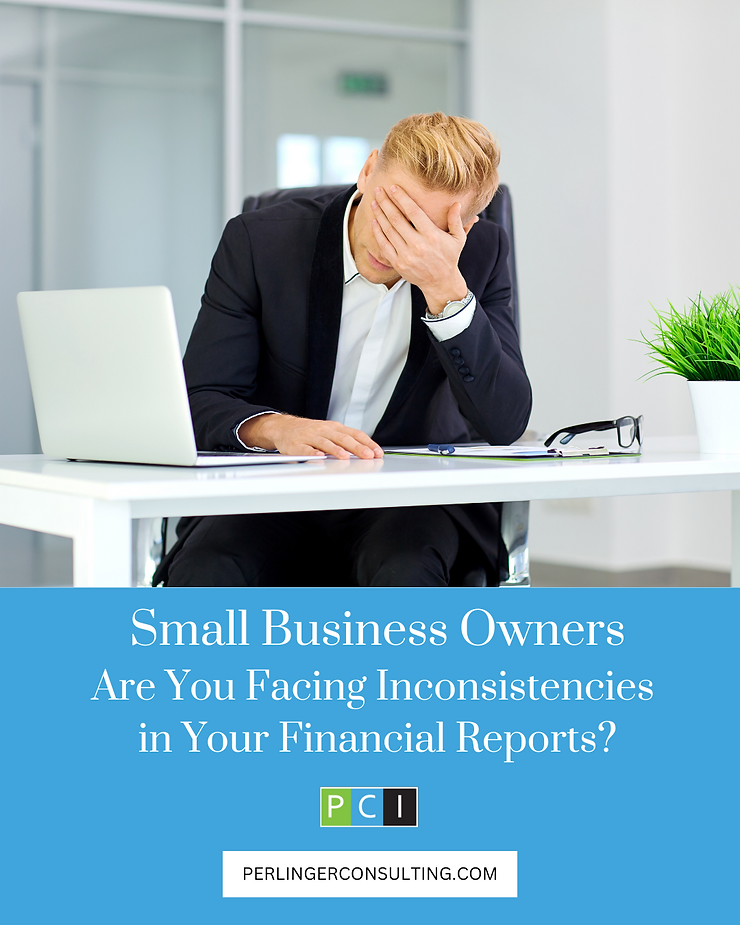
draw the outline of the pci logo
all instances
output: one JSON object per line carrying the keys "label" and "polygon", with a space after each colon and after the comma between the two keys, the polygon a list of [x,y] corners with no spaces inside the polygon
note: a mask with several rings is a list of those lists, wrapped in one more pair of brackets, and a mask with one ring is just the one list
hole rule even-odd
{"label": "pci logo", "polygon": [[331,826],[353,827],[360,826],[382,827],[389,826],[410,826],[414,827],[418,825],[418,788],[322,787],[320,795],[321,817],[320,825],[324,827]]}

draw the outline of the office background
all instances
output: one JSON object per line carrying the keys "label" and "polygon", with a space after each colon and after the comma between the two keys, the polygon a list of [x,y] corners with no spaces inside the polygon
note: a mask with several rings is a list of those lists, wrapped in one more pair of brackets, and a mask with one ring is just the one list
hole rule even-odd
{"label": "office background", "polygon": [[[502,176],[514,199],[524,353],[536,396],[531,425],[536,431],[622,414],[645,414],[648,439],[658,446],[692,438],[694,423],[685,383],[668,377],[640,380],[649,365],[635,338],[648,327],[651,308],[739,282],[740,190],[737,167],[740,7],[736,0],[423,0],[211,0],[202,3],[143,0],[5,0],[0,9],[0,453],[35,452],[38,443],[16,315],[15,294],[20,289],[165,284],[173,291],[183,346],[193,322],[210,260],[225,219],[238,211],[242,196],[280,185],[352,181],[366,155],[394,121],[411,112],[439,109],[477,117],[497,134],[503,149]],[[538,583],[666,583],[726,583],[729,569],[729,501],[724,494],[544,502],[532,505],[530,542]],[[0,528],[0,585],[71,583],[71,541]]]}

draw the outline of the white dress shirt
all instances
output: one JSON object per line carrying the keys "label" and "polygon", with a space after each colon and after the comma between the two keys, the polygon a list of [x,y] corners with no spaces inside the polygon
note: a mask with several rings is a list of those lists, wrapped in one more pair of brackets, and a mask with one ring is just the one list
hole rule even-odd
{"label": "white dress shirt", "polygon": [[[353,258],[348,235],[349,217],[354,201],[360,196],[359,192],[349,201],[344,215],[343,240],[344,290],[336,362],[327,418],[372,435],[389,402],[407,359],[411,332],[411,286],[402,278],[389,289],[386,285],[372,283],[360,275]],[[442,342],[459,334],[470,325],[476,308],[474,297],[464,308],[454,307],[452,313],[433,316],[429,314],[423,319],[436,339]]]}

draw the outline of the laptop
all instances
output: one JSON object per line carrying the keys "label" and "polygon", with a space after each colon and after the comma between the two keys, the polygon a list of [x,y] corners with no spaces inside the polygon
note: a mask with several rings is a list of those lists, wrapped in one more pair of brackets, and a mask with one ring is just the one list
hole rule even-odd
{"label": "laptop", "polygon": [[18,294],[18,307],[42,451],[48,456],[79,460],[191,467],[250,465],[315,460],[323,457],[253,453],[207,453],[197,452],[180,352],[171,292],[164,286],[125,288],[27,292]]}

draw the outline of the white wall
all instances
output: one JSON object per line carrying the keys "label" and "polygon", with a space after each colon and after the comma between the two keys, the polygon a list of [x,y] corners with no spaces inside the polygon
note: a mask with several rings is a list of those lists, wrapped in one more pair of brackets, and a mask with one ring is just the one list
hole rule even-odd
{"label": "white wall", "polygon": [[[740,94],[740,63],[735,48],[740,28],[740,5],[732,0],[471,0],[473,51],[471,58],[472,114],[496,132],[503,148],[502,179],[512,187],[520,277],[524,350],[535,393],[532,427],[545,432],[577,421],[643,412],[649,437],[694,433],[694,423],[685,383],[673,377],[640,380],[649,367],[643,348],[631,341],[650,326],[651,305],[683,304],[698,291],[714,292],[740,280],[740,177],[736,164],[740,128],[737,117]],[[713,495],[534,504],[532,516],[532,556],[541,560],[616,569],[668,565],[727,568],[729,564],[729,497]]]}

